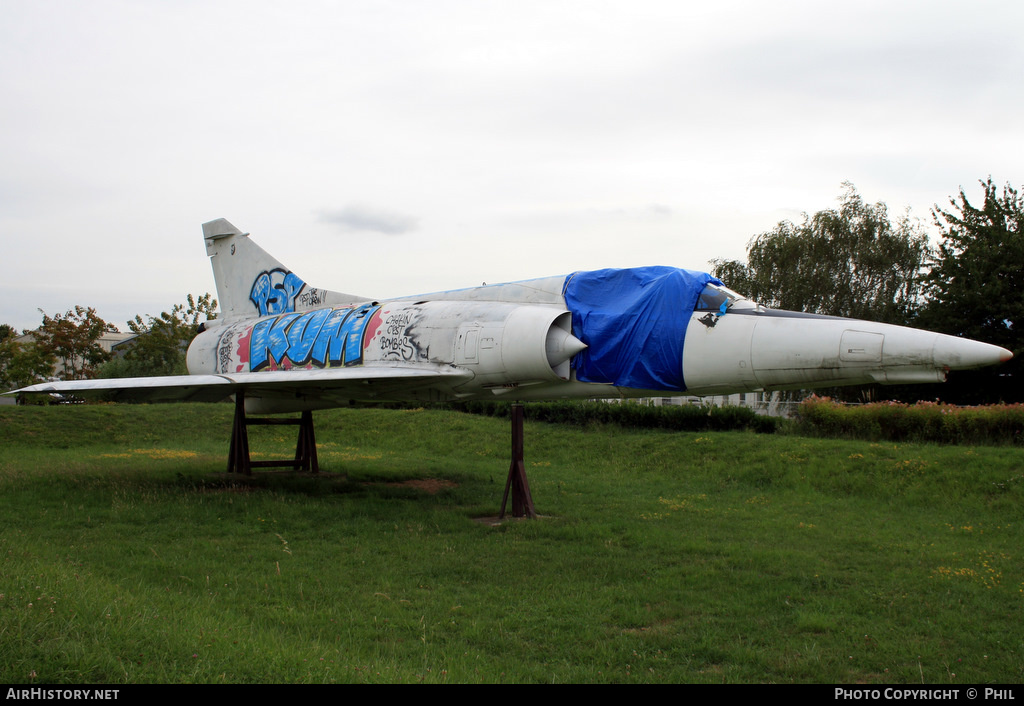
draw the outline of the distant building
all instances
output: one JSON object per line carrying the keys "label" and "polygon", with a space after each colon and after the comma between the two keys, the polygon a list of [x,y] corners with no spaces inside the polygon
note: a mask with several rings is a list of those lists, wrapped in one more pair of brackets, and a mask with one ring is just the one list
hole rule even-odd
{"label": "distant building", "polygon": [[667,405],[710,405],[714,407],[748,407],[758,413],[771,417],[788,417],[801,403],[790,400],[782,400],[780,394],[773,392],[737,392],[733,394],[711,394],[711,396],[700,398],[694,397],[668,398],[650,398],[650,404],[655,407],[661,407]]}
{"label": "distant building", "polygon": [[129,332],[123,333],[106,333],[101,336],[99,342],[102,347],[116,357],[122,356],[126,351],[130,349],[139,334]]}
{"label": "distant building", "polygon": [[701,397],[693,396],[661,397],[641,398],[638,403],[653,406],[707,405],[719,407],[734,406],[752,408],[757,414],[776,417],[789,416],[800,403],[795,400],[784,400],[781,395],[771,392],[752,392],[727,395],[718,395]]}

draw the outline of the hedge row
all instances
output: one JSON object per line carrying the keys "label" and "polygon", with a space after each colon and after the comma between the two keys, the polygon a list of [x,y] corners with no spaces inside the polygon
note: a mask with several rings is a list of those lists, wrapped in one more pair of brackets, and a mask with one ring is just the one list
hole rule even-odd
{"label": "hedge row", "polygon": [[[726,407],[686,405],[650,406],[627,402],[621,403],[569,401],[531,402],[524,405],[526,419],[579,426],[598,424],[615,424],[627,428],[660,429],[679,431],[706,431],[751,430],[761,433],[773,433],[776,429],[777,419],[756,414],[750,408],[731,406]],[[506,402],[475,401],[453,404],[452,409],[489,416],[507,417],[510,413],[510,404]]]}
{"label": "hedge row", "polygon": [[800,403],[797,412],[799,431],[808,435],[882,441],[907,441],[958,444],[1003,445],[1024,443],[1024,405],[995,405],[976,407],[961,407],[931,402],[921,402],[911,405],[895,402],[886,402],[855,406],[844,405],[827,398],[811,397]]}

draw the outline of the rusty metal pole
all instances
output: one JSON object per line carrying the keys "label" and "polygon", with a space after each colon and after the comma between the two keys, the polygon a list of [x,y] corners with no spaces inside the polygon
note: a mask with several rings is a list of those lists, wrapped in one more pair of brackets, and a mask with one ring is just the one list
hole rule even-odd
{"label": "rusty metal pole", "polygon": [[229,451],[228,473],[236,472],[246,475],[251,475],[251,469],[244,398],[244,392],[240,388],[235,394],[235,407]]}
{"label": "rusty metal pole", "polygon": [[502,502],[500,518],[505,518],[506,505],[510,489],[512,494],[512,511],[513,517],[522,517],[537,518],[525,471],[524,456],[524,433],[523,428],[524,412],[522,403],[512,403],[511,408],[511,421],[512,431],[511,462]]}
{"label": "rusty metal pole", "polygon": [[318,461],[312,415],[312,411],[305,411],[302,413],[296,451],[296,465],[304,471],[315,473],[319,473]]}

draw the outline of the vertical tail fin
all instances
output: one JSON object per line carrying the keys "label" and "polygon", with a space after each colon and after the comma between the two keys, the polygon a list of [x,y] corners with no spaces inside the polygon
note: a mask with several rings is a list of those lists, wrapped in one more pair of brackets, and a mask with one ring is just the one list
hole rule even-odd
{"label": "vertical tail fin", "polygon": [[226,219],[221,218],[202,224],[207,253],[211,259],[221,311],[225,319],[271,315],[313,308],[326,305],[346,304],[364,300],[357,297],[310,287],[275,258],[265,251]]}

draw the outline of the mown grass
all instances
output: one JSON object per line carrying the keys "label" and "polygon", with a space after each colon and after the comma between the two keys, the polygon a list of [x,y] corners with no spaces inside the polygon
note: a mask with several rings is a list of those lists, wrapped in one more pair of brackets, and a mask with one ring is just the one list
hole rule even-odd
{"label": "mown grass", "polygon": [[[613,425],[582,428],[526,422],[526,463],[540,521],[478,522],[497,513],[508,465],[508,421],[443,411],[337,410],[316,414],[322,477],[267,472],[250,480],[225,475],[229,405],[89,406],[0,410],[0,681],[16,683],[221,682],[1018,682],[1024,675],[1024,641],[1018,628],[1024,599],[1020,515],[1022,470],[1014,447],[970,447],[858,442],[736,432],[627,431]],[[293,450],[293,429],[253,427],[253,452],[285,457]]]}

